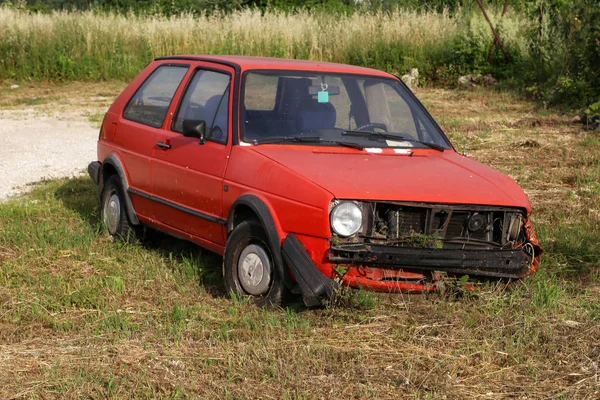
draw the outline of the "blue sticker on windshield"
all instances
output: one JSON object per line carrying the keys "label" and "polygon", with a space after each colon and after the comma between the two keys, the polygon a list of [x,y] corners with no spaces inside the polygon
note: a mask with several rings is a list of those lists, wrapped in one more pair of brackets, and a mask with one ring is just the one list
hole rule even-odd
{"label": "blue sticker on windshield", "polygon": [[318,102],[321,103],[328,103],[329,93],[325,91],[320,91],[322,92],[318,92]]}

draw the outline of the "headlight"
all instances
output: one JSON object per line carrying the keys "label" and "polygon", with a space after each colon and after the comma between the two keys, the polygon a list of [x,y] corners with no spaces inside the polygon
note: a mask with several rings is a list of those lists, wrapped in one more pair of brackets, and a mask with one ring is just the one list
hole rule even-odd
{"label": "headlight", "polygon": [[354,234],[362,227],[362,211],[356,203],[348,201],[340,203],[334,207],[330,214],[330,221],[333,231],[339,235],[346,237]]}

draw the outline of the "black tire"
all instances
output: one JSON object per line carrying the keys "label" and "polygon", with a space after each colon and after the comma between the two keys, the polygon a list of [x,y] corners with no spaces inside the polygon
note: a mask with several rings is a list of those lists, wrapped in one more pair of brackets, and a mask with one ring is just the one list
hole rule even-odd
{"label": "black tire", "polygon": [[[250,298],[257,306],[277,306],[281,305],[284,297],[285,290],[284,279],[274,262],[274,260],[267,236],[263,228],[257,221],[249,220],[241,223],[236,227],[230,235],[227,242],[223,262],[224,285],[228,294],[232,292],[237,295]],[[267,290],[259,294],[251,294],[245,289],[238,272],[240,268],[239,264],[242,253],[251,247],[249,246],[257,246],[262,249],[267,256],[270,264],[270,277]]]}
{"label": "black tire", "polygon": [[141,227],[132,224],[127,217],[125,197],[123,189],[119,178],[115,174],[108,179],[103,188],[101,195],[101,202],[100,206],[101,214],[101,220],[104,226],[113,237],[132,243],[137,242],[141,237]]}

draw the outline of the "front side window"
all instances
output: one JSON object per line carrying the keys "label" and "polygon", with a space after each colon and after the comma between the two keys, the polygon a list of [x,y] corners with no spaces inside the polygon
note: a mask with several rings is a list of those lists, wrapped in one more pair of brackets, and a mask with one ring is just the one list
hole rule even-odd
{"label": "front side window", "polygon": [[170,104],[177,89],[188,69],[188,66],[170,66],[161,66],[157,68],[136,92],[127,105],[123,114],[123,118],[136,122],[158,128],[162,126]]}
{"label": "front side window", "polygon": [[425,147],[450,148],[450,144],[431,118],[399,82],[393,79],[344,74],[282,71],[251,71],[244,76],[242,106],[242,140],[253,143],[276,142],[278,138],[284,138],[283,142],[295,143],[326,144],[345,142],[365,147]]}
{"label": "front side window", "polygon": [[206,125],[207,139],[222,143],[226,143],[228,130],[230,75],[223,73],[207,70],[198,70],[192,78],[178,109],[177,114],[173,121],[172,130],[176,132],[182,132],[184,120],[189,120],[204,121]]}

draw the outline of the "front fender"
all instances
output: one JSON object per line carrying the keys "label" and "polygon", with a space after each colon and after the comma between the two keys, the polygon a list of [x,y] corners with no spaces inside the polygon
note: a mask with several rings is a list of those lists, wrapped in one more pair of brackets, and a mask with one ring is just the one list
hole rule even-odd
{"label": "front fender", "polygon": [[279,272],[284,278],[284,282],[288,288],[292,288],[294,284],[288,273],[284,273],[285,271],[281,250],[281,245],[283,238],[280,234],[281,228],[278,223],[274,218],[271,210],[264,200],[252,194],[244,194],[237,199],[232,205],[229,211],[227,221],[227,235],[235,228],[235,214],[237,209],[241,206],[250,208],[257,217],[259,221],[264,228],[268,238],[275,265]]}

